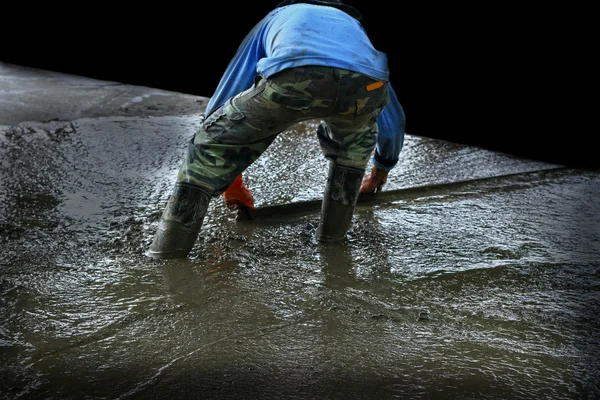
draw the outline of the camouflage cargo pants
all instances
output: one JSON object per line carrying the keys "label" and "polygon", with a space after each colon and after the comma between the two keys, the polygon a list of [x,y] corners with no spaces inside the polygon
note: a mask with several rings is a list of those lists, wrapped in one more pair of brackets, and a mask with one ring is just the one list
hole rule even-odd
{"label": "camouflage cargo pants", "polygon": [[301,67],[285,70],[267,79],[258,77],[252,87],[230,99],[206,118],[199,130],[189,142],[185,159],[178,173],[177,182],[199,186],[215,196],[227,189],[236,177],[248,167],[263,153],[279,134],[298,122],[313,119],[322,120],[317,132],[324,156],[337,164],[364,170],[374,149],[378,130],[376,120],[389,99],[387,84],[348,70],[326,67]]}

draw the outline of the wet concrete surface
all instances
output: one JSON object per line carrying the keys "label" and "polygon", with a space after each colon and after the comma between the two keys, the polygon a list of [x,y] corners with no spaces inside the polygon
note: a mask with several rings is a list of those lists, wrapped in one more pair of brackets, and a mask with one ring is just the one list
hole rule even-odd
{"label": "wet concrete surface", "polygon": [[[0,394],[7,399],[204,398],[235,399],[327,398],[600,399],[600,204],[600,171],[593,169],[575,169],[409,134],[400,160],[381,196],[362,197],[347,242],[323,246],[314,240],[326,168],[314,132],[315,124],[308,121],[283,134],[244,175],[264,218],[239,222],[218,198],[212,201],[198,242],[188,260],[156,261],[144,256],[173,183],[186,143],[198,126],[207,98],[0,64]],[[306,205],[295,210],[289,204]]]}

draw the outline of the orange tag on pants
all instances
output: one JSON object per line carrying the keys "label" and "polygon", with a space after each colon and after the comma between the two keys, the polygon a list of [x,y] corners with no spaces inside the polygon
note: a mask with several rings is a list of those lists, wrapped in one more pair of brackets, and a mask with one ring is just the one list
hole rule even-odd
{"label": "orange tag on pants", "polygon": [[369,84],[369,85],[366,86],[367,91],[372,91],[381,87],[385,84],[384,83],[380,81]]}

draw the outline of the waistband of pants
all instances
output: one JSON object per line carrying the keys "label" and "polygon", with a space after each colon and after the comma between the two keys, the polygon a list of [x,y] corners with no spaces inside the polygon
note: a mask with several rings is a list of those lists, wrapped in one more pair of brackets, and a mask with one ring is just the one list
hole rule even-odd
{"label": "waistband of pants", "polygon": [[[365,84],[373,83],[381,81],[368,76],[358,72],[342,68],[326,66],[310,65],[306,66],[302,66],[289,68],[283,70],[272,76],[282,77],[289,74],[295,74],[299,71],[311,71],[311,73],[319,73],[325,75],[331,75],[338,79],[344,76],[348,76],[348,73],[361,75],[360,79],[364,79]],[[358,79],[356,76],[351,79]]]}

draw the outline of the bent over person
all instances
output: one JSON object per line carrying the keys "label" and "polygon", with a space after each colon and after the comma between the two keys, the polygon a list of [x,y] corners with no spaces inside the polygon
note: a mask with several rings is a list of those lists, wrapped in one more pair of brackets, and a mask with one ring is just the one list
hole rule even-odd
{"label": "bent over person", "polygon": [[[159,259],[186,258],[196,242],[211,199],[222,194],[226,205],[239,211],[254,210],[254,201],[251,193],[242,182],[242,172],[258,159],[279,134],[300,121],[316,119],[321,121],[317,129],[318,140],[329,165],[328,177],[323,197],[320,221],[316,233],[319,242],[343,241],[349,228],[359,193],[373,192],[386,183],[388,172],[397,164],[405,133],[404,112],[390,84],[387,55],[375,49],[361,24],[362,15],[353,7],[334,0],[287,0],[280,3],[260,21],[247,34],[228,66],[207,106],[203,123],[190,142],[173,189],[147,255]],[[372,154],[373,167],[369,174],[364,173]]]}

